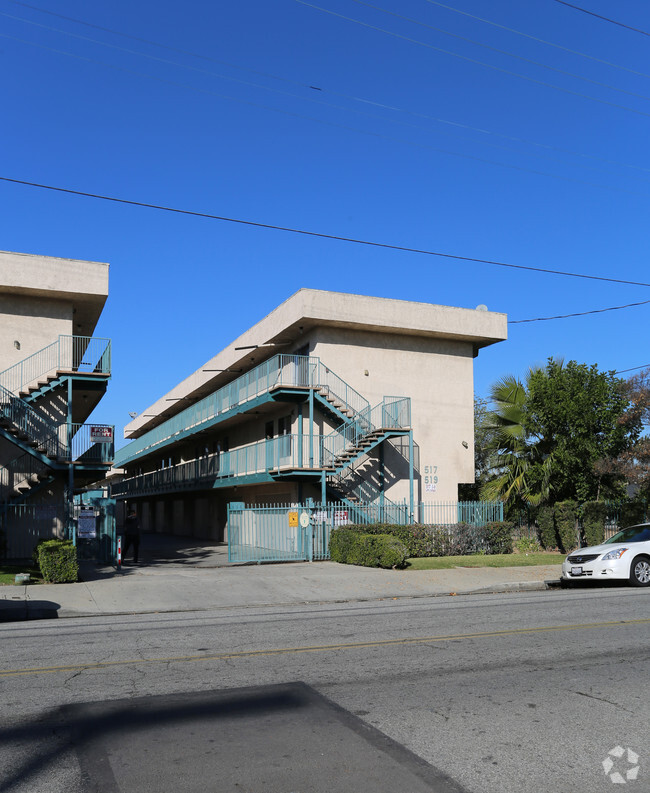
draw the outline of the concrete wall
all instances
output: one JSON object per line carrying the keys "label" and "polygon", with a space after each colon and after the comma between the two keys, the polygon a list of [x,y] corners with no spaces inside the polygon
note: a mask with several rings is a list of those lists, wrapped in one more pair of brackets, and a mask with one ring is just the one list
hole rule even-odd
{"label": "concrete wall", "polygon": [[[473,422],[473,346],[467,342],[389,334],[379,334],[335,328],[321,328],[311,334],[310,344],[312,352],[370,401],[371,407],[379,403],[384,396],[410,396],[414,439],[420,447],[421,493],[416,489],[416,499],[431,501],[456,500],[458,483],[474,481]],[[394,484],[386,494],[392,501],[399,501],[408,497],[408,483],[403,481]]]}
{"label": "concrete wall", "polygon": [[3,294],[0,290],[0,372],[32,355],[58,339],[59,335],[71,335],[73,330],[73,306],[70,301],[60,300],[50,300],[40,297],[30,297],[18,294]]}

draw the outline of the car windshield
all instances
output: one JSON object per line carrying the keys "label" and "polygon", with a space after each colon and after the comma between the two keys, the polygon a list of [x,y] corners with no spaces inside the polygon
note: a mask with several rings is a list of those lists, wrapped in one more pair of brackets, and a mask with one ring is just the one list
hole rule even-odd
{"label": "car windshield", "polygon": [[604,542],[608,544],[628,542],[641,542],[650,541],[650,525],[638,525],[623,529]]}

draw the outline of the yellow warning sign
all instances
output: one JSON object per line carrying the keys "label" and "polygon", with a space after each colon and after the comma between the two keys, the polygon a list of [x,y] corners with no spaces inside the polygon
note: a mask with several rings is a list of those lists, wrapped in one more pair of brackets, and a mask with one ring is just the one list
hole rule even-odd
{"label": "yellow warning sign", "polygon": [[298,527],[299,523],[299,515],[297,511],[292,511],[288,513],[289,521],[289,527]]}

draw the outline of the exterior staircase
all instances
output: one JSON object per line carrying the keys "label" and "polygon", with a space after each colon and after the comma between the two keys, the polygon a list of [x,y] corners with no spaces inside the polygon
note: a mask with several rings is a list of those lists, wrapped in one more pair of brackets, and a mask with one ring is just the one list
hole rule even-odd
{"label": "exterior staircase", "polygon": [[58,462],[62,455],[62,451],[57,428],[49,421],[23,400],[10,392],[4,386],[0,386],[0,432],[13,441],[20,447],[51,464]]}
{"label": "exterior staircase", "polygon": [[9,502],[25,498],[53,479],[71,463],[86,470],[86,477],[92,476],[92,470],[105,469],[112,458],[113,444],[96,443],[89,425],[69,422],[56,423],[47,415],[37,409],[38,399],[64,383],[67,377],[78,375],[85,377],[100,375],[104,381],[110,373],[110,341],[88,337],[60,336],[57,341],[0,373],[0,436],[22,452],[7,464],[0,466],[0,501]]}
{"label": "exterior staircase", "polygon": [[41,487],[50,483],[54,478],[50,469],[44,464],[28,453],[24,453],[7,464],[0,468],[0,500],[14,502],[20,500],[33,493]]}

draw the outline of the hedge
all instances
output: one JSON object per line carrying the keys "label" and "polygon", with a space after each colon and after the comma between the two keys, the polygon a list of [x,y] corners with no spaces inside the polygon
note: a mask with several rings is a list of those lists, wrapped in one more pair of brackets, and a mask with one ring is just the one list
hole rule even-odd
{"label": "hedge", "polygon": [[557,537],[554,518],[554,511],[552,506],[544,506],[540,508],[537,518],[537,522],[539,531],[539,537],[542,547],[546,550],[552,549],[557,547],[559,543]]}
{"label": "hedge", "polygon": [[577,539],[577,515],[578,505],[575,501],[569,500],[556,503],[554,511],[556,527],[561,546],[562,551],[567,553],[576,548],[578,544]]}
{"label": "hedge", "polygon": [[61,583],[76,582],[78,578],[78,566],[76,548],[70,540],[62,540],[54,539],[39,543],[35,551],[37,562],[45,582],[50,583]]}
{"label": "hedge", "polygon": [[[513,525],[508,522],[493,522],[480,526],[461,523],[451,526],[427,526],[420,524],[402,525],[377,523],[373,524],[354,524],[344,527],[346,531],[372,535],[388,535],[397,539],[404,545],[408,558],[416,558],[436,556],[456,556],[480,553],[494,554],[501,553],[513,553]],[[342,543],[351,541],[341,539]]]}
{"label": "hedge", "polygon": [[586,544],[588,546],[594,546],[599,545],[604,542],[605,527],[605,523],[607,515],[607,505],[601,501],[585,502],[582,506],[582,526]]}
{"label": "hedge", "polygon": [[646,522],[646,505],[643,501],[635,499],[626,503],[623,507],[621,511],[620,517],[618,522],[619,528],[622,528]]}
{"label": "hedge", "polygon": [[337,562],[371,567],[394,568],[403,567],[407,556],[406,548],[396,537],[385,534],[377,534],[363,533],[345,528],[333,530],[330,540],[330,555],[332,560]]}

